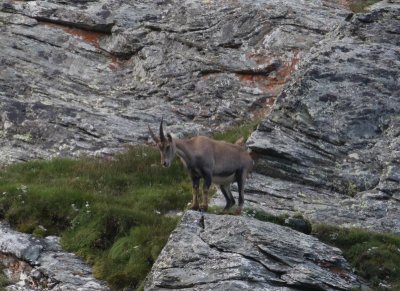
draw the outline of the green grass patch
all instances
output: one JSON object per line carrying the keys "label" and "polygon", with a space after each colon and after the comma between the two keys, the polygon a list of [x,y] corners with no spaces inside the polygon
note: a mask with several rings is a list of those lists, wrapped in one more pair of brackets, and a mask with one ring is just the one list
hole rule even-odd
{"label": "green grass patch", "polygon": [[[143,289],[143,283],[146,276],[172,231],[177,225],[179,218],[165,215],[171,211],[183,211],[191,200],[191,183],[186,171],[177,158],[169,169],[160,167],[160,155],[157,149],[144,146],[136,146],[123,153],[110,158],[85,157],[78,160],[60,158],[49,161],[34,161],[13,165],[0,170],[0,219],[6,219],[19,231],[31,233],[37,236],[60,235],[63,248],[84,257],[93,267],[93,271],[96,277],[107,281],[115,289]],[[247,139],[256,126],[255,122],[231,128],[222,133],[216,133],[212,138],[234,142],[241,138]]]}
{"label": "green grass patch", "polygon": [[391,290],[400,290],[400,237],[393,234],[381,233],[376,233],[360,229],[354,229],[340,228],[335,226],[319,225],[313,225],[313,234],[325,243],[338,247],[343,251],[344,256],[351,264],[355,269],[357,274],[367,280],[375,288],[379,289],[379,284],[389,285]]}
{"label": "green grass patch", "polygon": [[5,287],[6,287],[11,284],[9,280],[5,274],[4,273],[5,266],[0,262],[0,291],[6,291]]}
{"label": "green grass patch", "polygon": [[94,266],[94,273],[96,277],[107,280],[114,288],[129,288],[140,289],[146,276],[179,219],[163,215],[170,211],[183,210],[191,199],[191,183],[184,168],[177,158],[170,168],[166,169],[159,166],[159,150],[143,146],[130,148],[126,153],[111,158],[56,159],[49,161],[34,161],[10,166],[0,171],[0,219],[7,219],[17,230],[43,236],[53,234],[61,236],[61,241],[64,248],[82,256]]}
{"label": "green grass patch", "polygon": [[310,234],[312,229],[311,223],[300,214],[298,214],[291,216],[287,214],[283,214],[278,216],[262,211],[249,208],[244,209],[244,213],[246,216],[254,218],[261,221],[269,222],[280,225],[289,227],[295,230],[306,234]]}
{"label": "green grass patch", "polygon": [[382,0],[353,0],[349,5],[349,7],[352,11],[356,13],[360,13],[365,12],[367,7],[371,5],[381,1]]}
{"label": "green grass patch", "polygon": [[241,125],[233,127],[227,129],[222,132],[218,132],[214,133],[212,137],[217,140],[223,140],[232,143],[234,143],[241,138],[243,138],[245,142],[250,135],[256,128],[259,122],[260,121],[253,121],[251,122],[245,123]]}

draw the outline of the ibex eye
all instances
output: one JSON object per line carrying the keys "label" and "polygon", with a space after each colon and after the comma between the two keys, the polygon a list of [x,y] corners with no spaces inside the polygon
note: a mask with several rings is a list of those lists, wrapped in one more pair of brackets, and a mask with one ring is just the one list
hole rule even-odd
{"label": "ibex eye", "polygon": [[170,148],[170,146],[168,146],[167,145],[166,150],[169,150]]}

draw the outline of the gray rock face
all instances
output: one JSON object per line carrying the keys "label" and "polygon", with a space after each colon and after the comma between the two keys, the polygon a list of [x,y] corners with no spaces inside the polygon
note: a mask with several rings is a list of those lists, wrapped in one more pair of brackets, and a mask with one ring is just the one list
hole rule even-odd
{"label": "gray rock face", "polygon": [[82,153],[109,154],[121,149],[128,143],[142,143],[148,140],[147,124],[158,123],[162,116],[172,130],[180,134],[188,134],[222,129],[233,123],[264,114],[305,52],[348,15],[347,11],[335,5],[319,1],[234,1],[175,0],[171,1],[57,1],[13,1],[3,0],[0,4],[0,115],[0,164],[56,156],[74,156]]}
{"label": "gray rock face", "polygon": [[11,229],[7,224],[0,222],[0,262],[9,268],[7,274],[14,283],[6,289],[11,290],[18,290],[22,291],[39,290],[80,290],[84,291],[89,290],[109,290],[106,284],[96,279],[92,276],[90,267],[74,254],[65,252],[61,248],[57,237],[36,238],[31,235],[19,233]]}
{"label": "gray rock face", "polygon": [[[298,71],[279,97],[271,113],[260,125],[248,142],[257,159],[256,171],[261,174],[252,189],[264,196],[261,200],[271,208],[282,210],[282,205],[291,211],[302,212],[313,221],[365,227],[377,230],[400,232],[400,143],[400,53],[399,49],[400,5],[392,3],[390,7],[376,9],[366,14],[355,15],[332,32],[303,59]],[[292,181],[285,184],[269,177]]]}
{"label": "gray rock face", "polygon": [[[267,0],[245,1],[183,0],[97,1],[1,1],[0,7],[0,164],[56,156],[75,156],[83,153],[108,154],[122,149],[125,144],[148,142],[147,124],[158,123],[162,115],[169,128],[181,135],[222,129],[235,122],[265,115],[277,95],[278,99],[271,113],[247,142],[257,160],[256,172],[246,187],[246,206],[276,214],[302,214],[313,222],[323,222],[400,233],[400,180],[399,27],[400,15],[397,1],[379,5],[369,13],[351,17],[348,11],[328,1]],[[146,289],[236,290],[347,290],[360,286],[338,250],[327,246],[310,237],[286,228],[241,217],[205,215],[189,211],[171,237],[147,280]],[[89,269],[71,254],[62,253],[57,244],[23,235],[16,240],[8,235],[13,232],[2,225],[0,229],[0,250],[14,255],[3,258],[5,262],[24,261],[21,265],[28,282],[37,282],[55,290],[106,290],[107,286],[91,278]],[[287,87],[280,93],[288,78],[298,68]]]}
{"label": "gray rock face", "polygon": [[202,216],[199,212],[187,211],[184,216],[178,228],[174,231],[155,264],[146,282],[145,290],[261,290],[347,290],[361,286],[356,277],[350,270],[349,266],[342,256],[340,250],[326,245],[320,242],[315,238],[298,232],[288,228],[239,216],[221,216],[209,214]]}

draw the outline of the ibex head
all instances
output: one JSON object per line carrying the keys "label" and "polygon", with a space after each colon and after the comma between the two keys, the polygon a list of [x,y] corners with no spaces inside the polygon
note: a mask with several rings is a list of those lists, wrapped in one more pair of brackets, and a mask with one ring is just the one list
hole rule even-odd
{"label": "ibex head", "polygon": [[161,156],[161,165],[165,167],[170,167],[171,164],[175,156],[176,152],[176,147],[175,142],[172,137],[169,133],[165,135],[164,136],[163,125],[163,119],[162,119],[160,124],[159,133],[159,138],[157,137],[151,129],[150,126],[148,126],[150,134],[152,138],[156,143],[159,149]]}

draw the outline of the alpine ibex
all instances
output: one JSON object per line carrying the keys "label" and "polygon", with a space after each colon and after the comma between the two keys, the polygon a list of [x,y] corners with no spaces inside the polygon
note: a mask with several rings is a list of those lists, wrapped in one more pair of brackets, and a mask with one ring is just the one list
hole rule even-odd
{"label": "alpine ibex", "polygon": [[[170,134],[164,134],[163,127],[163,120],[161,120],[159,131],[159,138],[155,135],[149,125],[149,131],[152,138],[156,142],[161,154],[161,164],[165,167],[169,167],[174,159],[175,155],[179,156],[182,162],[189,172],[192,182],[192,198],[191,209],[208,211],[208,192],[211,185],[213,183],[219,186],[226,200],[226,204],[225,209],[232,207],[236,202],[230,190],[230,186],[233,182],[237,182],[239,193],[239,204],[238,213],[242,209],[244,201],[244,187],[248,173],[250,172],[253,166],[253,161],[248,152],[241,146],[221,141],[217,141],[204,136],[197,136],[190,139],[176,139]],[[201,177],[204,179],[202,200],[199,206],[199,186]]]}

